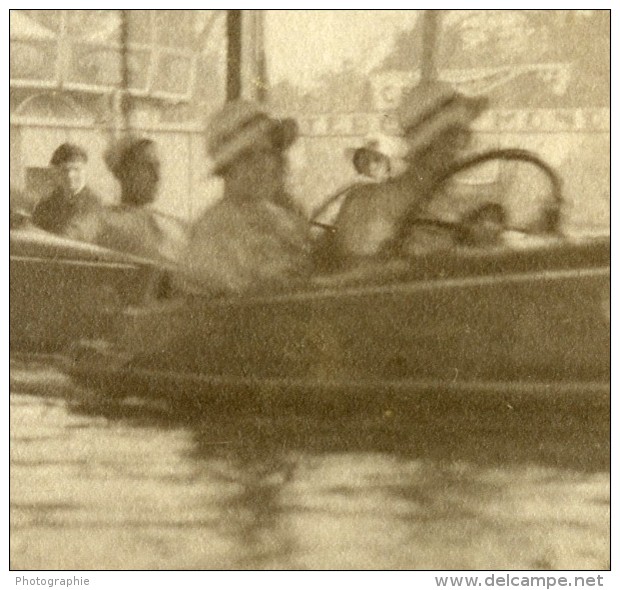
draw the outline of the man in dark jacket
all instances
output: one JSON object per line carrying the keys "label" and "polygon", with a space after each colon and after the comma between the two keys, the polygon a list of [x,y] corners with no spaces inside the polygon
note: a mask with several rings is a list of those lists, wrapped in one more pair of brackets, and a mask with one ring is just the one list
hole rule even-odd
{"label": "man in dark jacket", "polygon": [[70,143],[64,143],[55,150],[50,161],[50,165],[54,170],[56,178],[56,187],[50,196],[44,199],[37,204],[32,217],[32,222],[37,226],[47,231],[77,240],[91,241],[96,228],[97,215],[101,207],[99,198],[86,184],[86,174],[87,154],[81,147]]}

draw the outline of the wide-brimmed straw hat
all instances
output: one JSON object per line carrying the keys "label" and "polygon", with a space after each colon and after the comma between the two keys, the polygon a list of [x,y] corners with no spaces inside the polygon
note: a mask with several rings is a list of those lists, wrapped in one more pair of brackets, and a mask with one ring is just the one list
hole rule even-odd
{"label": "wide-brimmed straw hat", "polygon": [[298,128],[295,120],[288,118],[280,119],[272,118],[262,106],[254,102],[243,100],[228,102],[221,110],[212,117],[207,130],[207,150],[212,162],[212,172],[218,175],[230,164],[249,151],[264,149],[272,149],[278,151],[284,151],[294,143],[298,135]]}
{"label": "wide-brimmed straw hat", "polygon": [[410,145],[413,150],[428,146],[439,134],[448,129],[455,126],[467,127],[488,108],[488,97],[480,96],[474,97],[464,95],[458,92],[447,83],[435,81],[421,84],[404,94],[396,114],[400,125],[407,137]]}

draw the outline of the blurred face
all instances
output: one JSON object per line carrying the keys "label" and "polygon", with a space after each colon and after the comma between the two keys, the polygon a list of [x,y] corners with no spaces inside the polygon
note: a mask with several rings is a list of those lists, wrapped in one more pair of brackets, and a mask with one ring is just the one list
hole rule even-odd
{"label": "blurred face", "polygon": [[388,179],[390,175],[390,166],[388,158],[382,155],[378,154],[370,158],[368,166],[368,176],[380,182],[382,182]]}
{"label": "blurred face", "polygon": [[276,201],[282,197],[285,191],[286,161],[286,156],[277,150],[264,149],[249,151],[229,166],[223,175],[233,196]]}
{"label": "blurred face", "polygon": [[154,199],[157,189],[159,178],[152,166],[143,163],[133,167],[130,174],[127,174],[124,180],[124,187],[133,197],[137,204],[150,202]]}
{"label": "blurred face", "polygon": [[86,163],[80,160],[61,163],[55,167],[57,178],[57,184],[66,196],[71,196],[76,194],[85,186],[86,180]]}
{"label": "blurred face", "polygon": [[410,158],[413,162],[422,163],[429,170],[437,174],[440,174],[447,170],[457,160],[459,156],[469,145],[472,133],[466,126],[455,126],[449,128],[438,134],[429,145],[423,148],[418,152],[410,153]]}
{"label": "blurred face", "polygon": [[459,154],[468,147],[470,142],[472,133],[467,127],[460,126],[456,126],[446,130],[437,137],[429,147],[429,151],[432,152],[433,157],[440,161],[447,162],[454,161]]}
{"label": "blurred face", "polygon": [[155,198],[157,192],[160,176],[160,166],[154,150],[149,148],[138,153],[133,156],[130,162],[126,167],[121,179],[121,182],[124,195],[123,199],[126,204],[137,205],[143,205],[152,202]]}
{"label": "blurred face", "polygon": [[354,157],[353,162],[355,168],[358,173],[380,182],[388,179],[390,175],[390,163],[388,158],[384,155],[374,151],[366,149],[359,149]]}

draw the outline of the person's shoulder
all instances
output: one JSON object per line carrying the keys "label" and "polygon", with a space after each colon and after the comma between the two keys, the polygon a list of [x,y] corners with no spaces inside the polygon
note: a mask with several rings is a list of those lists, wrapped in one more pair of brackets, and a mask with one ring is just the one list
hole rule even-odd
{"label": "person's shoulder", "polygon": [[51,206],[56,206],[61,205],[64,199],[62,193],[59,189],[55,188],[48,194],[42,197],[36,204],[35,208],[47,208]]}
{"label": "person's shoulder", "polygon": [[398,188],[395,184],[390,181],[379,183],[362,183],[352,187],[349,191],[341,209],[339,217],[340,221],[344,218],[351,214],[357,214],[360,210],[369,213],[378,207],[382,207],[392,194],[396,192]]}
{"label": "person's shoulder", "polygon": [[51,223],[50,218],[58,215],[62,208],[62,201],[59,197],[57,191],[53,191],[50,195],[44,197],[37,202],[33,210],[32,216],[32,220],[35,225],[47,224]]}
{"label": "person's shoulder", "polygon": [[347,200],[364,199],[372,198],[393,192],[399,190],[399,185],[393,178],[382,182],[358,182],[351,186],[347,191]]}
{"label": "person's shoulder", "polygon": [[244,223],[247,218],[254,216],[256,209],[256,205],[254,202],[240,203],[232,199],[223,199],[207,209],[196,223],[194,228],[208,228],[212,231],[219,229],[229,229]]}
{"label": "person's shoulder", "polygon": [[143,207],[130,207],[123,205],[110,205],[108,206],[102,206],[100,214],[105,223],[127,228],[141,228],[155,223],[152,212]]}
{"label": "person's shoulder", "polygon": [[100,195],[89,186],[85,185],[79,193],[81,201],[86,204],[97,206],[102,206],[102,200]]}
{"label": "person's shoulder", "polygon": [[40,212],[48,209],[54,204],[55,200],[51,194],[50,196],[44,197],[37,202],[34,208],[34,213]]}

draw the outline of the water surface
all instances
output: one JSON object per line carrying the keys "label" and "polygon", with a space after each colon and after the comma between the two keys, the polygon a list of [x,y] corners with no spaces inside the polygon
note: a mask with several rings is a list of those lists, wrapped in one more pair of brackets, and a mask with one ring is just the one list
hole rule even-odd
{"label": "water surface", "polygon": [[206,404],[197,410],[130,402],[109,406],[84,396],[62,374],[45,364],[13,361],[11,369],[11,531],[10,560],[12,569],[607,569],[609,565],[609,411],[605,403],[524,402],[505,399],[493,404],[463,403],[438,406],[431,401],[402,400],[385,404],[380,397],[358,404],[297,406],[276,400],[234,409]]}

